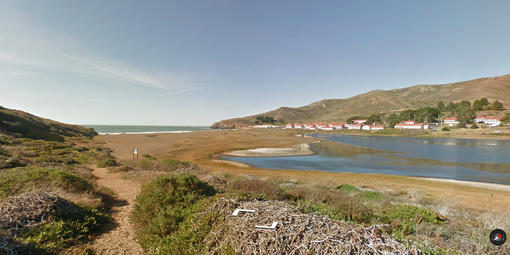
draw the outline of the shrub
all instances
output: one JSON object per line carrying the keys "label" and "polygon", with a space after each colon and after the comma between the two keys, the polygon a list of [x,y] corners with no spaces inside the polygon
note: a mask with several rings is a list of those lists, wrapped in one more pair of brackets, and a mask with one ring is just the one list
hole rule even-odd
{"label": "shrub", "polygon": [[112,167],[117,165],[117,163],[114,158],[110,157],[111,158],[108,158],[101,160],[97,162],[97,167],[103,168],[106,167]]}
{"label": "shrub", "polygon": [[249,195],[248,193],[252,193],[251,195],[253,198],[264,199],[268,199],[281,200],[287,197],[285,192],[275,184],[265,181],[258,180],[252,179],[254,180],[240,180],[232,182],[229,186],[229,190],[239,191],[243,191],[238,195]]}
{"label": "shrub", "polygon": [[359,199],[340,192],[325,190],[316,190],[308,192],[300,208],[303,212],[308,213],[317,211],[333,219],[351,221],[358,223],[370,224],[374,219],[374,214],[371,208],[364,205]]}
{"label": "shrub", "polygon": [[180,224],[184,222],[195,210],[194,204],[202,199],[212,196],[216,193],[213,187],[204,182],[199,180],[195,175],[183,174],[178,176],[170,175],[161,176],[148,183],[143,185],[140,193],[136,199],[135,207],[133,211],[132,218],[139,230],[137,234],[141,246],[148,251],[161,246],[161,242],[170,238],[173,233],[179,229]]}
{"label": "shrub", "polygon": [[4,198],[12,195],[35,190],[47,189],[49,187],[58,187],[68,191],[77,193],[91,191],[93,190],[93,186],[80,176],[61,169],[54,168],[27,167],[29,168],[16,168],[0,173],[0,198]]}
{"label": "shrub", "polygon": [[144,159],[152,160],[156,160],[156,158],[155,158],[149,154],[145,154],[141,157]]}
{"label": "shrub", "polygon": [[444,127],[440,130],[445,131],[450,131],[450,128],[446,127]]}
{"label": "shrub", "polygon": [[392,234],[402,239],[406,235],[410,234],[415,233],[417,224],[424,222],[428,223],[432,223],[436,224],[442,221],[441,217],[436,213],[430,209],[418,207],[412,205],[404,204],[394,204],[387,207],[384,211],[381,219],[384,223],[391,224],[392,228]]}
{"label": "shrub", "polygon": [[356,187],[352,185],[347,184],[343,184],[343,185],[338,186],[336,189],[345,193],[352,193],[359,192],[359,189]]}
{"label": "shrub", "polygon": [[372,202],[378,201],[382,199],[383,198],[383,194],[373,191],[363,191],[356,195],[356,197],[363,201]]}
{"label": "shrub", "polygon": [[83,206],[75,205],[79,208],[80,212],[66,215],[57,218],[39,227],[31,229],[22,234],[25,243],[34,244],[36,248],[41,248],[52,251],[58,250],[64,247],[66,247],[82,239],[86,238],[91,234],[98,231],[108,222],[109,218],[104,214],[95,209],[89,209]]}
{"label": "shrub", "polygon": [[172,159],[164,159],[160,164],[161,170],[166,171],[170,171],[180,169],[191,169],[198,168],[192,163],[187,161],[183,161]]}

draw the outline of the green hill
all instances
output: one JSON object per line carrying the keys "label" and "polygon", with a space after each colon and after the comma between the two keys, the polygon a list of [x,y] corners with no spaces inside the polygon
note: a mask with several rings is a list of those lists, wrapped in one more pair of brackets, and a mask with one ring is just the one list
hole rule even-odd
{"label": "green hill", "polygon": [[322,100],[299,108],[282,107],[275,110],[247,117],[223,120],[212,125],[213,128],[233,128],[247,126],[255,124],[257,117],[266,116],[289,123],[303,122],[328,121],[344,121],[350,117],[358,115],[365,116],[376,113],[398,112],[407,109],[414,109],[427,106],[436,105],[439,101],[448,102],[457,102],[463,100],[473,101],[482,97],[486,97],[490,100],[498,100],[506,106],[510,105],[510,74],[502,76],[476,79],[467,81],[438,85],[418,85],[401,89],[387,90],[375,90],[349,98],[343,99],[330,99]]}
{"label": "green hill", "polygon": [[98,134],[92,129],[86,128],[76,125],[70,125],[39,117],[33,115],[22,111],[9,109],[0,106],[0,134],[11,135],[17,137],[21,137],[54,141],[64,141],[66,137],[92,137]]}

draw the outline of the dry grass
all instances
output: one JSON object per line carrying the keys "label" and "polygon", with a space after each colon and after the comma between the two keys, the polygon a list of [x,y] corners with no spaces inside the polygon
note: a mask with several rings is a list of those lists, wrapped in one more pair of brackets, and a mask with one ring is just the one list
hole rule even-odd
{"label": "dry grass", "polygon": [[131,160],[132,147],[137,146],[143,154],[148,153],[159,159],[170,158],[192,162],[196,164],[202,169],[212,174],[225,174],[233,176],[244,175],[251,175],[261,178],[296,180],[308,186],[320,185],[337,186],[343,184],[350,184],[377,190],[419,194],[420,198],[433,201],[453,208],[468,209],[509,214],[510,210],[510,192],[500,191],[495,195],[495,191],[486,188],[474,187],[452,183],[443,183],[415,178],[401,176],[370,174],[344,173],[335,173],[318,171],[261,169],[253,167],[243,167],[214,161],[214,156],[225,151],[263,147],[286,147],[302,143],[315,141],[310,138],[296,137],[299,132],[278,130],[239,130],[235,131],[217,130],[218,131],[197,132],[178,134],[160,134],[150,137],[143,135],[129,135],[101,136],[97,139],[105,142],[107,147],[113,148],[113,155],[121,160]]}

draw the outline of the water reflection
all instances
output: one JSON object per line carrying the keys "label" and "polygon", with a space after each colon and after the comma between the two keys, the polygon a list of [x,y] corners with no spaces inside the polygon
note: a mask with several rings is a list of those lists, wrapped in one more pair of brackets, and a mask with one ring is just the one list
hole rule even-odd
{"label": "water reflection", "polygon": [[420,138],[332,135],[315,134],[314,136],[322,140],[318,143],[312,144],[312,149],[318,153],[312,156],[265,158],[249,158],[225,157],[225,159],[243,162],[264,168],[283,169],[309,169],[339,172],[381,173],[414,176],[422,176],[510,184],[510,141],[443,138]]}

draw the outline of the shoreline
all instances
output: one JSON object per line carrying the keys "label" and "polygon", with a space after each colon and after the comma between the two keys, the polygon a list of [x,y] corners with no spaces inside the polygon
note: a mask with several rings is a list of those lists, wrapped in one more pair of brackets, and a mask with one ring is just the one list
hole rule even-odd
{"label": "shoreline", "polygon": [[449,183],[480,188],[499,190],[510,191],[510,185],[500,184],[496,183],[484,182],[470,181],[451,179],[446,178],[424,177],[410,177],[416,179],[436,182],[440,182]]}
{"label": "shoreline", "polygon": [[310,144],[306,143],[295,145],[291,147],[281,148],[259,148],[243,150],[238,150],[227,152],[221,153],[221,155],[236,157],[276,157],[299,156],[308,156],[317,154],[311,148]]}

